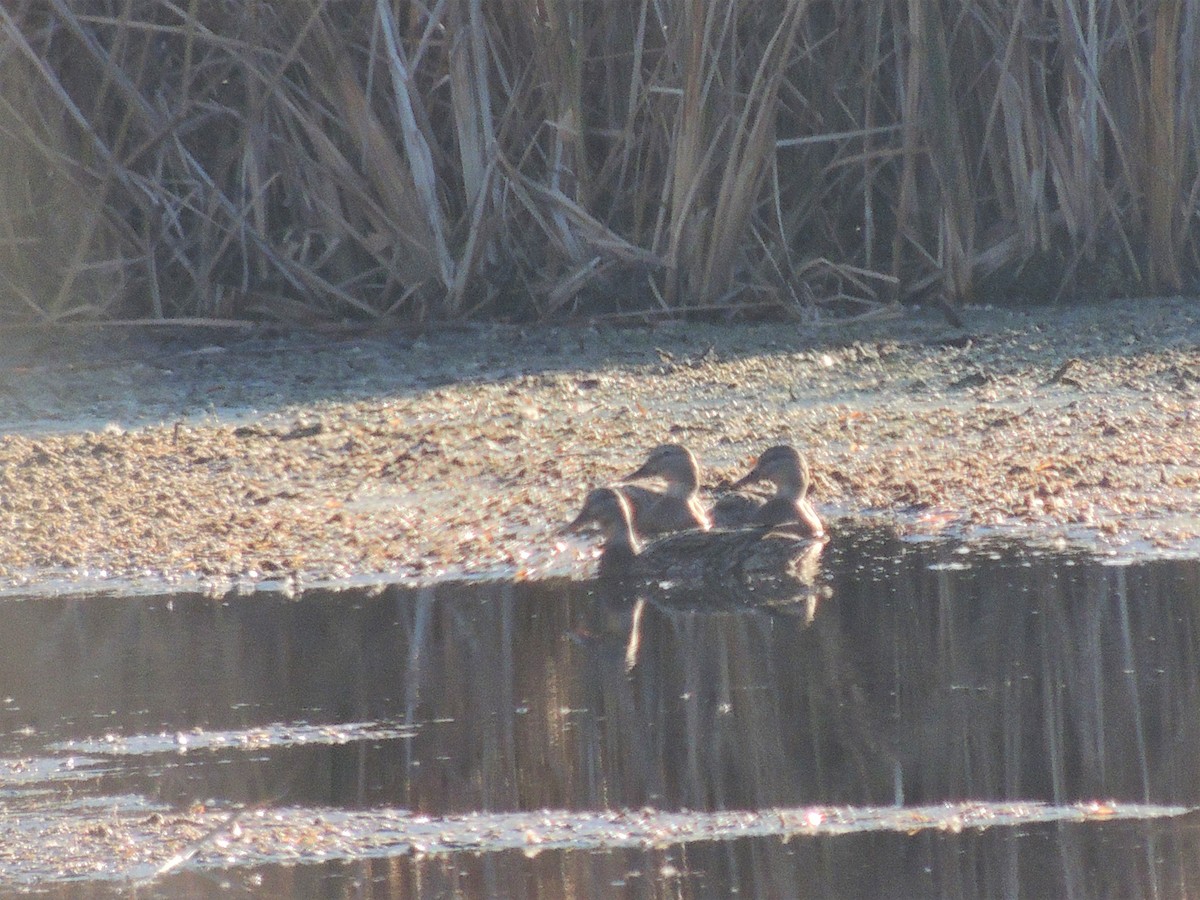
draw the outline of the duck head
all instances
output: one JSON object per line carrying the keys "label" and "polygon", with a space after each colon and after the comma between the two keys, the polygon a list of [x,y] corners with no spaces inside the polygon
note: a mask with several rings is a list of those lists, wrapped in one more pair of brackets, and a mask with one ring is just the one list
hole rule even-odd
{"label": "duck head", "polygon": [[664,444],[653,448],[643,465],[624,479],[630,481],[653,477],[659,477],[666,481],[669,487],[680,487],[686,492],[696,489],[699,482],[699,465],[691,451],[679,444]]}
{"label": "duck head", "polygon": [[769,481],[776,485],[777,495],[800,499],[804,498],[810,486],[810,471],[806,459],[792,447],[787,445],[777,445],[766,450],[760,455],[751,471],[732,485],[733,489],[738,489],[757,482]]}
{"label": "duck head", "polygon": [[589,492],[579,513],[565,528],[566,532],[577,533],[589,525],[596,525],[608,542],[632,533],[632,514],[628,501],[618,490],[611,488],[597,488]]}

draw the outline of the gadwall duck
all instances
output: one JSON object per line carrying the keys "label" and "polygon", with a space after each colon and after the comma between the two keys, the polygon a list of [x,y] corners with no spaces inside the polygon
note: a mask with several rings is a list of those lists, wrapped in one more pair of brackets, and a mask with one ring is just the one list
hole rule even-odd
{"label": "gadwall duck", "polygon": [[[575,532],[592,523],[598,526],[604,541],[597,574],[602,581],[632,582],[672,589],[716,589],[741,598],[759,591],[759,583],[774,582],[789,596],[796,596],[802,588],[811,587],[822,542],[762,527],[737,530],[682,533],[662,538],[642,548],[634,533],[630,505],[620,490],[600,487],[588,493],[583,508],[565,530]],[[762,593],[760,599],[773,601],[781,595],[778,589]]]}
{"label": "gadwall duck", "polygon": [[643,464],[624,480],[631,481],[657,477],[662,479],[667,487],[662,492],[638,485],[622,484],[618,488],[630,503],[635,532],[640,535],[652,535],[675,531],[706,530],[711,527],[711,520],[698,498],[699,468],[696,458],[686,447],[676,444],[664,444],[653,449]]}
{"label": "gadwall duck", "polygon": [[[713,509],[713,520],[720,527],[765,526],[776,527],[793,524],[804,536],[818,538],[824,535],[824,529],[819,517],[807,497],[811,478],[806,458],[791,446],[779,445],[768,449],[761,454],[750,472],[731,486],[731,493],[719,498]],[[771,481],[777,489],[772,497],[765,498],[739,492],[740,488],[763,481]]]}

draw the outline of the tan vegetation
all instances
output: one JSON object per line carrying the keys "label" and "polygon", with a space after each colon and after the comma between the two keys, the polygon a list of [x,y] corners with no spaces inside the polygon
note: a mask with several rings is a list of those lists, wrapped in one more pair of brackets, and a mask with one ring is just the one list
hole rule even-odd
{"label": "tan vegetation", "polygon": [[846,323],[832,342],[819,330],[764,324],[662,323],[650,328],[520,328],[486,323],[410,337],[389,333],[329,338],[297,330],[267,339],[248,329],[218,332],[220,343],[198,348],[158,328],[154,338],[128,331],[92,336],[61,360],[63,333],[38,334],[25,348],[7,335],[0,375],[0,589],[29,595],[56,583],[109,588],[144,581],[154,591],[176,583],[283,580],[301,585],[358,578],[423,582],[449,577],[584,577],[595,571],[596,538],[562,534],[592,488],[624,480],[659,442],[684,443],[701,461],[701,498],[707,507],[772,444],[793,443],[812,464],[812,500],[834,541],[864,515],[911,535],[1008,535],[1136,556],[1200,551],[1200,468],[1195,445],[1200,413],[1200,309],[1184,297],[1020,311],[975,309],[971,341],[930,312],[897,320]]}
{"label": "tan vegetation", "polygon": [[0,7],[0,308],[5,321],[140,318],[392,319],[410,323],[481,317],[537,319],[732,308],[810,315],[815,308],[853,314],[914,294],[958,301],[1021,294],[1175,292],[1187,286],[1198,270],[1197,199],[1200,183],[1200,5],[1150,0],[929,2],[925,0],[588,2],[553,0],[258,4],[152,0],[18,0]]}

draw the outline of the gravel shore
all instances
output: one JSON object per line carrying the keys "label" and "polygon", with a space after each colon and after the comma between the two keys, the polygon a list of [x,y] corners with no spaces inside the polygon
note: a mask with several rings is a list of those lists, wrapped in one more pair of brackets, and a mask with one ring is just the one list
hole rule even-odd
{"label": "gravel shore", "polygon": [[1069,542],[1132,556],[1200,552],[1200,299],[1181,298],[1023,311],[967,309],[963,330],[921,311],[851,326],[669,324],[650,328],[467,328],[428,335],[271,333],[260,330],[87,330],[8,334],[0,359],[0,591],[21,593],[80,588],[164,588],[171,585],[335,582],[586,573],[594,550],[588,541],[558,536],[588,488],[626,475],[657,442],[680,441],[698,452],[710,487],[739,476],[770,443],[792,442],[810,456],[815,502],[835,533],[846,517],[874,516],[909,534],[1008,535]]}

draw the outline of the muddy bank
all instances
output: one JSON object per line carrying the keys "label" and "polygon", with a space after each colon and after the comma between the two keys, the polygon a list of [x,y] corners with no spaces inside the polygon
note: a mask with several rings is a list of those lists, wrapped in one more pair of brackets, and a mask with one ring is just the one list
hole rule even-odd
{"label": "muddy bank", "polygon": [[270,334],[259,331],[90,332],[9,335],[0,358],[0,587],[25,590],[74,582],[110,584],[240,580],[298,583],[363,576],[400,581],[452,576],[586,572],[592,547],[556,535],[589,488],[632,471],[648,448],[665,440],[685,442],[700,454],[710,486],[743,473],[757,451],[772,443],[795,442],[812,460],[817,506],[833,527],[845,516],[881,517],[907,533],[1019,534],[1141,555],[1199,550],[1197,425],[1200,421],[1200,303],[1190,298],[1116,303],[1071,310],[968,310],[963,330],[924,312],[852,327],[667,325],[641,329],[480,327],[426,336]]}

